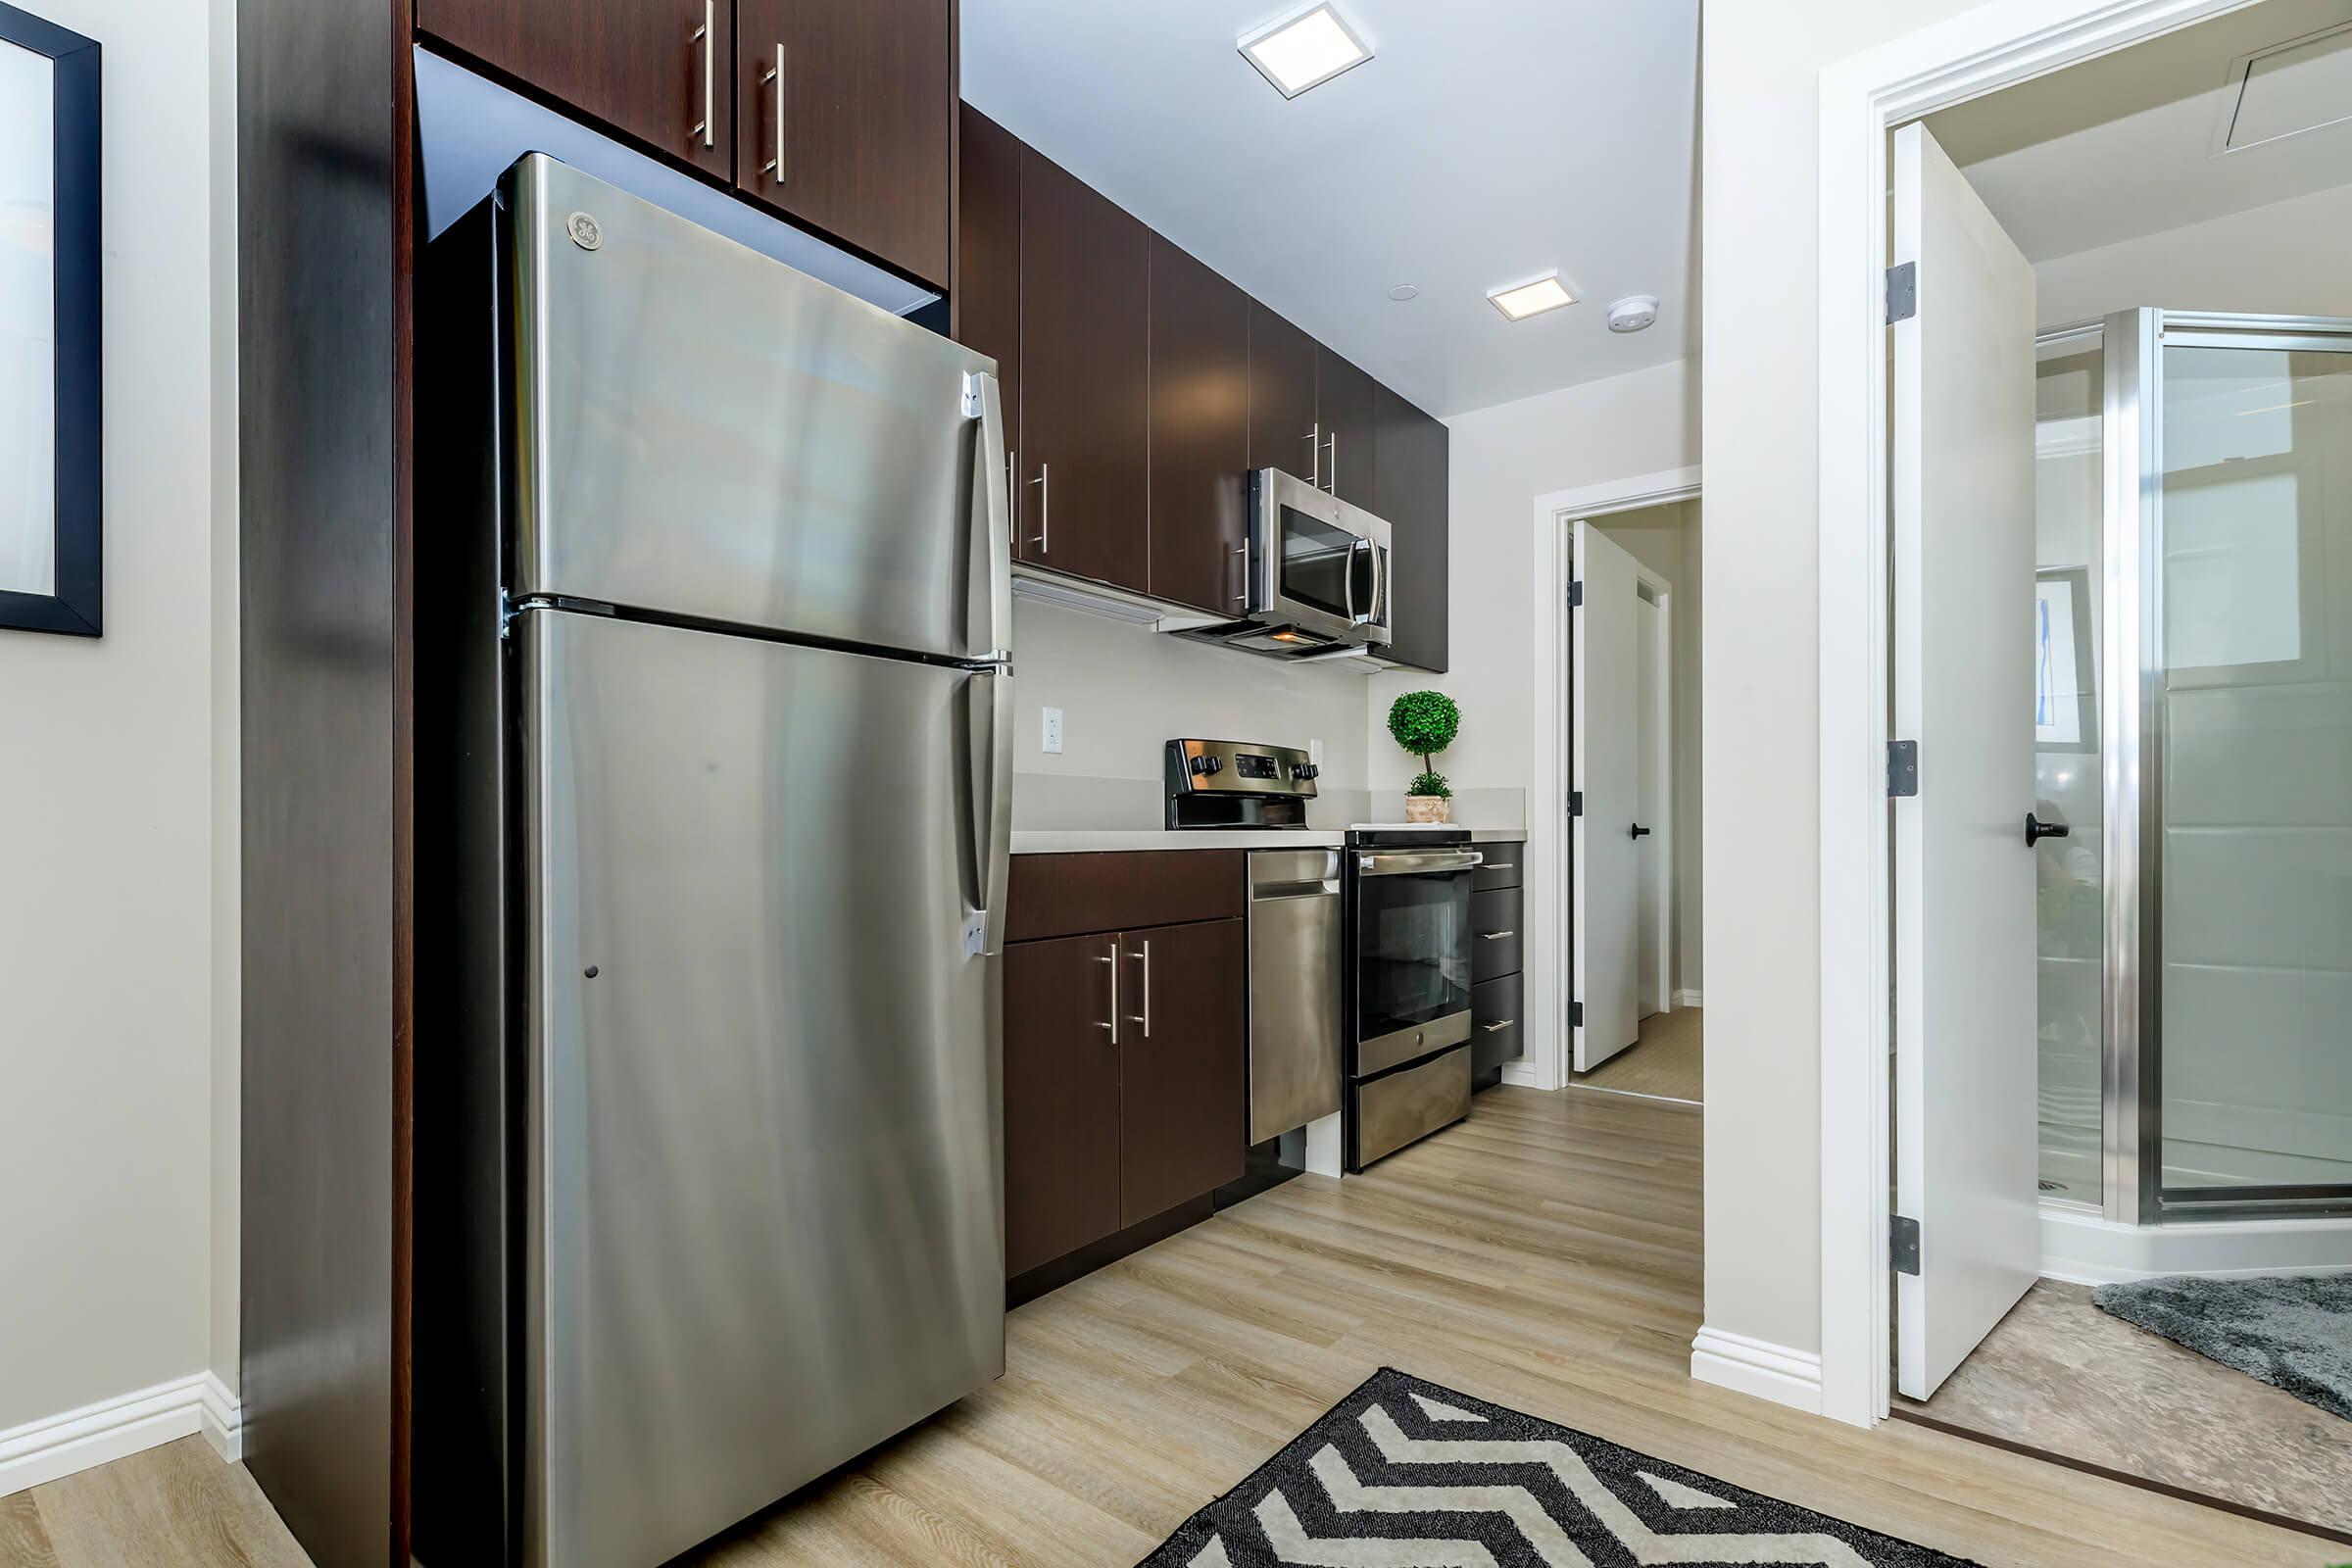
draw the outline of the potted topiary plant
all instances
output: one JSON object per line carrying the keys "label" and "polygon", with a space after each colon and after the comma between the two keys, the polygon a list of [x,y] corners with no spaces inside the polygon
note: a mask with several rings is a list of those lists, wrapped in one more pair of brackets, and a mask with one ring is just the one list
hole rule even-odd
{"label": "potted topiary plant", "polygon": [[1441,823],[1450,821],[1450,790],[1446,778],[1431,767],[1434,756],[1448,747],[1458,735],[1460,712],[1455,701],[1439,691],[1425,690],[1403,693],[1393,703],[1387,723],[1391,734],[1400,747],[1422,760],[1423,769],[1406,788],[1406,820],[1415,823]]}

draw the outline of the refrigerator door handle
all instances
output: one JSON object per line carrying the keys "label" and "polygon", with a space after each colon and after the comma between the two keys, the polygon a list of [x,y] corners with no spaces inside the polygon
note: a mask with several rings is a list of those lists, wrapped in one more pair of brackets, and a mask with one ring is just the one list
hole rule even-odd
{"label": "refrigerator door handle", "polygon": [[1010,484],[998,376],[983,372],[968,372],[965,379],[964,416],[980,420],[973,490],[971,599],[974,658],[1003,659],[1008,654],[1011,611]]}
{"label": "refrigerator door handle", "polygon": [[1002,952],[1008,888],[1012,777],[1012,680],[1009,665],[973,672],[966,687],[970,697],[972,731],[969,744],[971,775],[967,783],[971,860],[979,885],[973,892],[973,910],[967,926],[967,946],[974,955],[995,955]]}

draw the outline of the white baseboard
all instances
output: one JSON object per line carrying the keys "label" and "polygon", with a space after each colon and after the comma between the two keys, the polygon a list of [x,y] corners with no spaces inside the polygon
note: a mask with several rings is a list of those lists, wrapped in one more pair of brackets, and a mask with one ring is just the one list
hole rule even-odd
{"label": "white baseboard", "polygon": [[215,1374],[209,1371],[204,1376],[201,1394],[200,1429],[208,1442],[224,1462],[233,1464],[242,1461],[242,1423],[240,1398]]}
{"label": "white baseboard", "polygon": [[241,1447],[241,1417],[238,1399],[208,1370],[0,1432],[0,1496],[4,1496],[203,1431],[224,1459],[235,1460]]}
{"label": "white baseboard", "polygon": [[1725,1331],[1702,1327],[1692,1345],[1691,1374],[1694,1379],[1816,1414],[1823,1410],[1821,1360],[1819,1353],[1799,1350]]}
{"label": "white baseboard", "polygon": [[2169,1225],[2132,1226],[2111,1223],[2096,1214],[2043,1205],[2039,1216],[2042,1277],[2086,1286],[2128,1282],[2169,1274],[2236,1277],[2282,1273],[2351,1273],[2352,1218],[2292,1218],[2245,1221],[2201,1221]]}
{"label": "white baseboard", "polygon": [[1693,988],[1675,989],[1672,995],[1673,1004],[1679,1007],[1691,1007],[1695,1008],[1703,1006],[1702,990]]}

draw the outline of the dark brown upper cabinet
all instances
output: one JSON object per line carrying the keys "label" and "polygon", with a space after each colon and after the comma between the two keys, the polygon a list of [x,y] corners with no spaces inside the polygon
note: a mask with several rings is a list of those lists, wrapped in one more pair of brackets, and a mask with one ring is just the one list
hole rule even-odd
{"label": "dark brown upper cabinet", "polygon": [[1150,421],[1149,232],[1142,223],[1037,152],[1023,147],[1020,181],[1020,348],[1022,415],[1020,547],[1021,559],[1080,577],[1149,592]]}
{"label": "dark brown upper cabinet", "polygon": [[535,90],[599,120],[655,151],[726,181],[735,174],[735,0],[417,0],[418,29]]}
{"label": "dark brown upper cabinet", "polygon": [[1160,235],[1150,238],[1150,593],[1219,614],[1239,614],[1247,600],[1247,476],[1250,449],[1250,300],[1241,290]]}
{"label": "dark brown upper cabinet", "polygon": [[[738,44],[733,61],[736,184],[746,194],[944,290],[950,281],[953,150],[957,98],[954,73],[953,0],[733,0]],[[620,0],[608,0],[604,10],[625,9]]]}
{"label": "dark brown upper cabinet", "polygon": [[[1008,466],[1017,480],[1021,449],[1019,189],[1021,145],[1016,138],[967,105],[961,106],[956,276],[954,281],[957,341],[997,361]],[[1021,521],[1019,484],[1013,483],[1012,526],[1017,530]]]}
{"label": "dark brown upper cabinet", "polygon": [[1114,964],[1122,961],[1118,937],[1107,934],[1006,945],[1004,962],[1004,1050],[1003,1072],[1007,1273],[1017,1275],[1121,1229],[1120,1052],[1110,1028]]}
{"label": "dark brown upper cabinet", "polygon": [[1273,467],[1311,482],[1320,483],[1321,431],[1316,408],[1316,363],[1318,347],[1314,340],[1269,309],[1252,300],[1250,311],[1250,468]]}
{"label": "dark brown upper cabinet", "polygon": [[1119,941],[1122,954],[1119,1121],[1121,1225],[1134,1225],[1243,1176],[1246,1157],[1246,1030],[1248,948],[1245,920],[1223,920],[1126,932]]}
{"label": "dark brown upper cabinet", "polygon": [[1323,445],[1319,483],[1347,502],[1369,509],[1374,505],[1377,466],[1376,403],[1379,386],[1372,377],[1331,350],[1317,346],[1317,410]]}
{"label": "dark brown upper cabinet", "polygon": [[1385,654],[1394,661],[1436,672],[1446,671],[1448,655],[1448,609],[1449,428],[1382,385],[1376,389],[1375,491],[1371,507],[1392,528],[1391,594],[1394,640]]}

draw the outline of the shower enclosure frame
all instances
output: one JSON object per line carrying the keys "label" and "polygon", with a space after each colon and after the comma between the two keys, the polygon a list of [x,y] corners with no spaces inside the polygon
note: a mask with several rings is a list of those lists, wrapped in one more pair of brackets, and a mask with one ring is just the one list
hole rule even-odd
{"label": "shower enclosure frame", "polygon": [[[2168,346],[2352,353],[2352,318],[2179,312],[2143,307],[2041,333],[2040,348],[2099,341],[2102,350],[2103,622],[2099,692],[2103,810],[2102,1192],[2098,1212],[2109,1222],[2134,1226],[2178,1220],[2319,1217],[2352,1213],[2352,1187],[2244,1186],[2165,1190],[2163,1182],[2163,980],[2162,918],[2165,670],[2161,648],[2164,522],[2163,353]],[[2084,1209],[2090,1205],[2044,1199],[2053,1207]]]}

